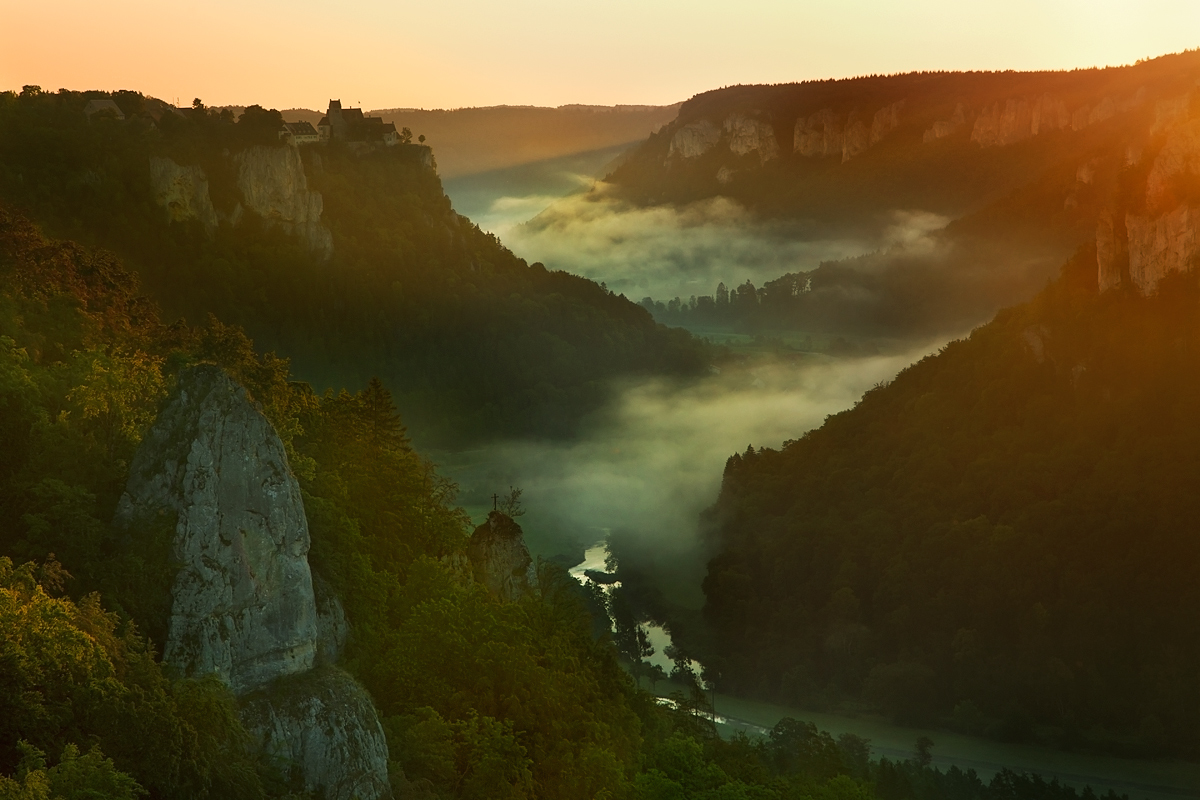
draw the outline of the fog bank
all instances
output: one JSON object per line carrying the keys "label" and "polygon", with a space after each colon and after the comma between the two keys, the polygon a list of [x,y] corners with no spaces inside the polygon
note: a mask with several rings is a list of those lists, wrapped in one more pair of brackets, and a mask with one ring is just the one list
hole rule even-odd
{"label": "fog bank", "polygon": [[[636,301],[646,296],[662,299],[712,293],[719,282],[741,283],[749,279],[758,286],[785,273],[816,268],[821,262],[860,255],[878,247],[883,240],[870,241],[836,238],[803,223],[761,220],[737,202],[720,196],[683,206],[636,207],[614,198],[607,187],[600,183],[593,190],[563,198],[526,223],[495,231],[514,252],[529,261],[540,261],[553,269],[564,269],[607,284],[610,289]],[[497,204],[515,202],[510,198],[498,198]]]}
{"label": "fog bank", "polygon": [[794,363],[775,362],[726,372],[687,386],[657,380],[628,385],[610,409],[573,442],[511,442],[472,452],[440,455],[443,470],[461,483],[461,499],[478,521],[491,505],[489,498],[514,486],[522,488],[526,515],[520,518],[531,551],[546,558],[565,553],[582,559],[584,549],[612,535],[642,543],[678,574],[666,577],[674,601],[695,607],[702,602],[699,586],[705,555],[697,546],[697,515],[716,499],[726,458],[750,445],[775,448],[821,424],[826,416],[851,407],[865,391],[936,348],[938,343],[928,343],[898,355],[842,360],[815,355]]}

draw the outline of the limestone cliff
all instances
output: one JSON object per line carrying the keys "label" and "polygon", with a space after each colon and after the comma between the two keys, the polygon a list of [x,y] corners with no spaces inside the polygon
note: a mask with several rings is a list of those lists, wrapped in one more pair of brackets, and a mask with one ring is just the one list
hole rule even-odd
{"label": "limestone cliff", "polygon": [[721,129],[706,119],[682,125],[675,133],[671,140],[668,158],[695,158],[709,151],[719,142],[721,135]]}
{"label": "limestone cliff", "polygon": [[822,157],[839,154],[843,162],[847,161],[883,139],[900,125],[901,112],[905,106],[905,100],[899,100],[879,109],[873,115],[869,125],[852,112],[843,122],[843,117],[830,109],[822,109],[806,117],[802,115],[795,124],[793,138],[793,151],[802,157]]}
{"label": "limestone cliff", "polygon": [[202,168],[198,166],[181,166],[169,158],[150,157],[150,183],[155,202],[166,210],[169,220],[173,222],[184,222],[195,219],[199,221],[211,236],[218,228],[218,217],[210,198],[208,180]]}
{"label": "limestone cliff", "polygon": [[271,763],[280,765],[289,786],[294,792],[312,794],[331,800],[372,800],[390,795],[387,770],[388,752],[385,736],[369,695],[345,672],[335,667],[323,667],[300,676],[286,679],[271,689],[246,698],[241,715]]}
{"label": "limestone cliff", "polygon": [[740,114],[735,114],[725,119],[723,127],[730,134],[729,148],[732,153],[739,156],[757,152],[761,163],[777,158],[780,153],[772,126],[760,120]]}
{"label": "limestone cliff", "polygon": [[1120,285],[1127,279],[1141,293],[1153,293],[1162,278],[1171,273],[1195,268],[1200,260],[1200,198],[1195,189],[1200,180],[1200,118],[1181,122],[1169,128],[1166,138],[1153,163],[1145,181],[1144,201],[1136,211],[1106,211],[1099,219],[1096,236],[1098,279],[1101,292]]}
{"label": "limestone cliff", "polygon": [[862,121],[851,118],[844,131],[842,151],[842,161],[845,162],[866,150],[870,144],[870,128]]}
{"label": "limestone cliff", "polygon": [[[1146,98],[1145,88],[1141,88],[1120,102],[1106,95],[1093,105],[1083,105],[1071,112],[1064,101],[1047,92],[1031,100],[1023,97],[1007,99],[984,108],[977,116],[972,130],[971,139],[984,147],[1010,145],[1047,132],[1069,128],[1076,131],[1106,121],[1121,112],[1129,110],[1141,104]],[[926,133],[926,142],[935,138]]]}
{"label": "limestone cliff", "polygon": [[958,103],[954,112],[948,120],[939,120],[923,133],[923,142],[928,143],[954,134],[966,124],[966,116],[964,107],[962,103]]}
{"label": "limestone cliff", "polygon": [[797,121],[794,132],[794,150],[797,154],[807,157],[823,157],[842,153],[843,143],[843,129],[839,118],[831,109],[824,109],[805,118],[801,118]]}
{"label": "limestone cliff", "polygon": [[[296,147],[256,146],[234,155],[238,170],[237,185],[243,201],[224,218],[236,224],[246,209],[258,214],[269,224],[298,237],[310,251],[327,258],[333,253],[332,234],[322,222],[323,200],[319,193],[308,189],[303,163]],[[181,166],[169,158],[150,157],[151,188],[156,203],[165,208],[171,221],[199,220],[209,235],[215,234],[221,218],[211,202],[208,177],[199,165]],[[421,163],[432,167],[432,151],[425,147]]]}
{"label": "limestone cliff", "polygon": [[268,222],[301,239],[312,252],[328,257],[333,251],[332,233],[320,222],[324,204],[320,193],[308,189],[303,163],[296,147],[279,147],[255,146],[243,151],[236,156],[238,167],[238,184],[245,206]]}
{"label": "limestone cliff", "polygon": [[172,590],[164,660],[184,676],[218,675],[244,702],[244,722],[268,754],[276,758],[299,790],[319,792],[327,800],[376,800],[387,795],[387,751],[379,721],[367,695],[350,677],[330,665],[313,674],[314,664],[335,661],[349,630],[339,602],[318,579],[316,591],[307,558],[310,538],[299,486],[289,467],[284,446],[272,426],[241,388],[216,366],[200,365],[181,373],[176,390],[136,452],[116,516],[117,525],[129,528],[164,518],[174,520],[172,560],[179,566]]}
{"label": "limestone cliff", "polygon": [[505,600],[516,600],[531,590],[530,572],[532,559],[524,543],[522,530],[510,517],[500,511],[492,511],[485,522],[475,529],[468,544],[467,554],[475,580],[483,585],[493,594]]}
{"label": "limestone cliff", "polygon": [[253,690],[280,676],[306,671],[313,666],[317,639],[317,619],[308,561],[309,534],[298,484],[289,469],[283,446],[269,422],[250,402],[244,391],[215,366],[203,365],[184,373],[174,396],[147,435],[132,462],[128,484],[117,510],[118,521],[126,526],[165,513],[177,516],[172,558],[181,566],[174,583],[164,659],[186,675],[218,674],[238,694]]}
{"label": "limestone cliff", "polygon": [[873,118],[870,134],[870,143],[875,144],[879,142],[886,136],[898,127],[900,123],[900,113],[906,104],[903,99],[878,110]]}

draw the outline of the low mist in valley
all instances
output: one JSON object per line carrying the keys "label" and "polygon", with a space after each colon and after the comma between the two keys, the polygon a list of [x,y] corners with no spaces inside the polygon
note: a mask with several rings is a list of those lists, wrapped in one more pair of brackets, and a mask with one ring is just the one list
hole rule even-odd
{"label": "low mist in valley", "polygon": [[620,543],[619,551],[659,570],[663,588],[673,602],[697,608],[703,601],[700,586],[706,554],[698,537],[698,515],[716,499],[726,458],[751,446],[776,448],[821,423],[826,416],[851,407],[866,389],[891,378],[910,363],[937,348],[928,343],[894,355],[855,359],[808,356],[797,362],[766,360],[727,369],[706,379],[684,386],[655,380],[627,386],[607,412],[596,418],[581,438],[567,442],[516,441],[468,452],[438,454],[442,469],[461,483],[461,499],[478,522],[490,507],[492,493],[506,494],[510,486],[522,488],[526,515],[520,519],[533,554],[548,558],[561,555],[581,560],[584,549],[611,536]]}
{"label": "low mist in valley", "polygon": [[647,295],[660,300],[712,293],[718,283],[750,280],[758,285],[787,272],[814,268],[821,262],[859,255],[874,249],[878,244],[850,238],[838,238],[804,223],[760,220],[736,202],[722,196],[681,206],[638,207],[624,203],[600,183],[594,190],[565,197],[523,225],[513,225],[498,232],[509,247],[524,258],[585,275],[636,301]]}

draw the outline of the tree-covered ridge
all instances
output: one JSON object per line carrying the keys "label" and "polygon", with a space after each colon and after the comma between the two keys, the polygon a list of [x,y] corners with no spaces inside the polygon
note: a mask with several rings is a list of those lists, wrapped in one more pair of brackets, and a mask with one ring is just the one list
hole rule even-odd
{"label": "tree-covered ridge", "polygon": [[1094,250],[1085,247],[1034,302],[1002,312],[994,321],[866,394],[857,406],[779,450],[753,448],[729,459],[719,500],[708,514],[718,552],[706,577],[707,615],[719,637],[717,657],[726,689],[813,704],[865,703],[903,720],[939,721],[975,733],[1126,752],[1195,754],[1200,744],[1190,718],[1200,699],[1194,676],[1200,668],[1199,613],[1196,480],[1200,473],[1200,429],[1193,412],[1200,399],[1200,294],[1195,273],[1168,277],[1152,298],[1118,290],[1096,295]]}
{"label": "tree-covered ridge", "polygon": [[[131,91],[112,95],[130,118],[124,121],[82,114],[88,99],[104,92],[0,93],[0,196],[57,233],[119,252],[165,309],[196,324],[210,313],[247,329],[261,345],[289,355],[301,375],[321,386],[362,385],[374,374],[393,385],[407,418],[427,436],[445,441],[523,433],[558,434],[570,431],[582,415],[602,405],[611,378],[638,373],[699,374],[708,358],[700,342],[657,324],[642,309],[587,280],[524,262],[452,209],[436,174],[425,162],[428,149],[410,144],[363,153],[338,144],[302,149],[309,189],[321,192],[324,206],[321,222],[333,232],[333,258],[327,262],[251,211],[240,214],[236,155],[251,146],[276,147],[277,113],[251,106],[239,119],[199,105],[178,115]],[[151,192],[150,156],[202,167],[220,224],[211,238],[198,221],[171,224]],[[157,122],[139,114],[148,108],[160,111]]]}
{"label": "tree-covered ridge", "polygon": [[0,782],[0,798],[233,798],[298,797],[251,747],[233,696],[217,679],[178,680],[158,659],[173,578],[169,530],[115,531],[110,523],[134,450],[181,369],[198,362],[218,363],[247,388],[285,441],[290,462],[301,481],[311,531],[313,568],[343,599],[353,633],[343,665],[368,687],[385,722],[398,798],[573,798],[827,800],[1039,797],[1074,800],[1076,791],[1007,773],[986,784],[973,774],[937,772],[918,762],[872,762],[861,738],[834,740],[811,726],[784,720],[764,741],[720,740],[704,715],[703,693],[677,696],[677,710],[660,706],[625,674],[607,633],[596,638],[577,584],[556,567],[540,564],[529,596],[503,604],[467,577],[461,563],[467,520],[453,504],[455,488],[412,448],[385,385],[374,379],[362,391],[318,394],[289,378],[287,361],[257,353],[243,332],[213,319],[203,328],[164,324],[129,272],[113,256],[44,237],[29,221],[0,208],[0,400],[4,447],[0,476]]}

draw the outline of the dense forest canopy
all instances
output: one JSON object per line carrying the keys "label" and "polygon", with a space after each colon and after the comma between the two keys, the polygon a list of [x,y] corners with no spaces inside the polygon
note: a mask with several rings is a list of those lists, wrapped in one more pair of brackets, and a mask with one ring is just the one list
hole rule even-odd
{"label": "dense forest canopy", "polygon": [[1196,480],[1200,472],[1200,431],[1193,410],[1200,401],[1200,292],[1196,273],[1168,275],[1152,297],[1121,289],[1097,295],[1095,250],[1084,247],[1046,291],[867,393],[857,405],[780,449],[752,448],[729,459],[719,500],[706,515],[718,554],[708,566],[706,614],[718,638],[712,656],[726,690],[827,707],[850,703],[882,710],[901,721],[945,724],[973,733],[1121,752],[1195,754],[1200,744],[1190,720],[1200,698],[1194,677],[1200,669],[1200,603]]}
{"label": "dense forest canopy", "polygon": [[[280,113],[252,106],[238,118],[199,103],[181,112],[131,91],[111,94],[127,119],[82,112],[89,99],[111,95],[97,92],[45,92],[30,86],[20,94],[0,93],[0,196],[56,232],[112,249],[128,261],[163,308],[196,324],[211,313],[247,329],[262,346],[291,356],[299,374],[320,386],[360,385],[377,374],[391,387],[411,424],[429,439],[445,443],[514,434],[559,435],[571,431],[582,415],[603,405],[611,378],[634,374],[699,375],[709,358],[701,342],[655,323],[644,310],[592,282],[521,260],[452,209],[424,146],[357,148],[339,142],[301,149],[308,188],[321,193],[321,223],[333,235],[330,261],[279,226],[247,210],[237,158],[250,147],[287,147],[277,137]],[[201,167],[215,214],[208,229],[198,219],[170,223],[152,188],[150,157],[168,158],[181,167]]]}
{"label": "dense forest canopy", "polygon": [[245,386],[281,436],[300,482],[312,537],[311,564],[342,598],[354,633],[342,663],[367,687],[383,719],[392,758],[392,787],[398,798],[619,798],[880,800],[1006,800],[1014,796],[1074,800],[1079,793],[1055,782],[1003,772],[987,783],[972,772],[932,770],[927,746],[909,761],[870,760],[868,742],[850,735],[836,740],[811,725],[785,719],[762,740],[717,738],[699,684],[669,707],[656,704],[622,669],[606,625],[595,626],[585,610],[599,602],[555,565],[540,563],[531,593],[503,603],[455,567],[466,542],[466,518],[454,505],[454,486],[412,448],[388,390],[376,379],[357,392],[317,393],[291,377],[287,360],[257,353],[245,333],[212,317],[204,327],[165,323],[132,274],[112,255],[44,237],[26,218],[0,208],[0,417],[4,446],[0,469],[0,798],[300,798],[253,746],[230,690],[216,678],[180,679],[158,660],[173,579],[169,530],[115,528],[112,516],[134,452],[182,370],[195,363],[216,363]]}

